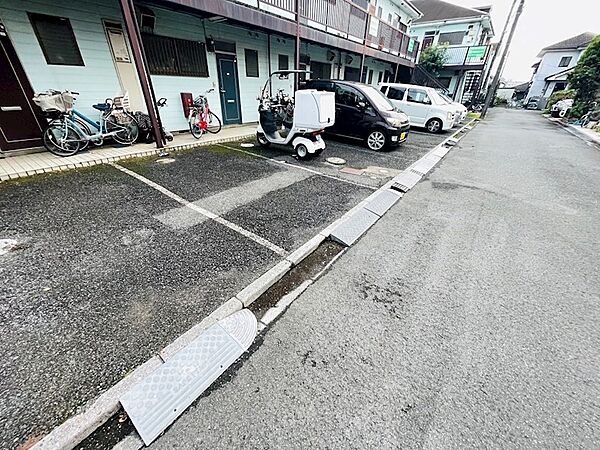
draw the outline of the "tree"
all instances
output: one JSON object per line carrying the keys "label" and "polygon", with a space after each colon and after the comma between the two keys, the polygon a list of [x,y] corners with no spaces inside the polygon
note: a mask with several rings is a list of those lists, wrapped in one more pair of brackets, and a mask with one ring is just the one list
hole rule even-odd
{"label": "tree", "polygon": [[440,71],[444,66],[447,60],[447,53],[446,55],[447,46],[437,46],[433,45],[422,51],[419,61],[419,63],[425,70],[438,77]]}
{"label": "tree", "polygon": [[597,36],[590,44],[584,52],[575,68],[568,78],[570,87],[576,91],[575,95],[574,106],[571,112],[574,117],[579,117],[591,109],[593,103],[600,92],[600,36]]}

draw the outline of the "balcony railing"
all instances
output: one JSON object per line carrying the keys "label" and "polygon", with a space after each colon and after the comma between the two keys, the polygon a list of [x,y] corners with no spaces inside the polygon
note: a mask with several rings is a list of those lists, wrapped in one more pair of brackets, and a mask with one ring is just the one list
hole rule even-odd
{"label": "balcony railing", "polygon": [[[299,15],[302,23],[310,27],[317,29],[342,37],[360,44],[365,44],[391,54],[414,61],[418,51],[418,41],[411,42],[410,37],[404,32],[383,21],[368,14],[367,10],[349,0],[298,0]],[[238,0],[244,3],[251,4],[255,1],[258,8],[291,19],[296,13],[296,0]],[[370,28],[367,33],[367,25]],[[371,35],[373,31],[377,35]],[[365,43],[365,32],[367,37]]]}
{"label": "balcony railing", "polygon": [[489,46],[451,46],[446,49],[446,57],[445,66],[466,66],[481,65],[485,64],[487,54],[489,50]]}

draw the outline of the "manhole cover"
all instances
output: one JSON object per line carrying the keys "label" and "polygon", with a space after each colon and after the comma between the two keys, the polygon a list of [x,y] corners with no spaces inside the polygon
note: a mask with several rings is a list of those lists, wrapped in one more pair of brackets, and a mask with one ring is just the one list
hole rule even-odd
{"label": "manhole cover", "polygon": [[13,248],[17,246],[17,241],[13,239],[0,239],[0,256],[5,254],[12,250]]}
{"label": "manhole cover", "polygon": [[326,160],[328,163],[336,165],[342,165],[346,164],[346,161],[344,159],[337,157],[328,157]]}
{"label": "manhole cover", "polygon": [[156,162],[160,164],[169,164],[175,162],[176,160],[172,158],[161,158],[156,160]]}
{"label": "manhole cover", "polygon": [[252,143],[241,143],[240,146],[246,148],[250,148],[254,147],[254,144]]}

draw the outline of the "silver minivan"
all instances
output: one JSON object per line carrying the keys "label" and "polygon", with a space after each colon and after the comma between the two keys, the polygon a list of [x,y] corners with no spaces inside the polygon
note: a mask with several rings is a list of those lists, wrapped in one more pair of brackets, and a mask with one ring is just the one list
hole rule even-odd
{"label": "silver minivan", "polygon": [[456,108],[450,104],[433,88],[415,85],[394,83],[381,83],[380,89],[398,109],[408,115],[411,126],[424,127],[430,132],[437,133],[452,129],[456,122]]}

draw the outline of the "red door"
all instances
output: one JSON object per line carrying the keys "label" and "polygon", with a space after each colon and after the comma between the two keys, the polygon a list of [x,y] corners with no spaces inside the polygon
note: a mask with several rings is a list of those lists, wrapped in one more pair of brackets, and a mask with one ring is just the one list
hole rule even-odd
{"label": "red door", "polygon": [[0,22],[0,91],[3,95],[0,95],[0,150],[4,151],[37,146],[41,146],[42,120],[37,117],[32,101],[33,91],[29,83],[15,51],[9,39],[4,26]]}

